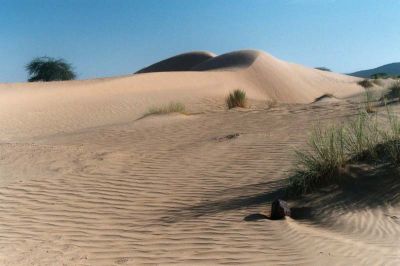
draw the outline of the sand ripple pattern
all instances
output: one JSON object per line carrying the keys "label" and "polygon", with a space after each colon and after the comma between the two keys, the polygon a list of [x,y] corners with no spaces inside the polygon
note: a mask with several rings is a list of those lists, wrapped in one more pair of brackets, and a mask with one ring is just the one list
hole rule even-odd
{"label": "sand ripple pattern", "polygon": [[[351,104],[340,103],[326,105],[281,107],[268,110],[237,111],[209,113],[186,117],[180,116],[151,117],[127,124],[96,128],[72,134],[60,134],[37,140],[33,143],[4,143],[0,145],[0,167],[2,179],[0,189],[0,265],[70,265],[205,264],[279,265],[360,264],[399,264],[400,223],[394,218],[400,211],[396,206],[362,210],[358,213],[350,212],[343,206],[335,206],[333,214],[327,206],[325,221],[294,220],[246,222],[242,219],[250,213],[267,211],[269,202],[281,188],[291,166],[293,149],[302,145],[306,137],[299,134],[318,119],[339,119],[355,109]],[[236,138],[222,138],[233,133],[240,133]]]}

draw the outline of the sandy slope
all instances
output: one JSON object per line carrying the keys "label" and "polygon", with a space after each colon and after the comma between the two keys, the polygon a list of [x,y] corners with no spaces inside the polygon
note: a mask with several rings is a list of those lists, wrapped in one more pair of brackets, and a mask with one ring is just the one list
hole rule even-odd
{"label": "sandy slope", "polygon": [[[287,264],[396,265],[400,263],[399,189],[396,182],[379,183],[384,190],[367,190],[352,197],[350,192],[342,196],[338,192],[307,200],[307,209],[311,206],[313,215],[297,220],[244,222],[245,215],[260,212],[267,213],[271,200],[278,196],[292,164],[293,148],[304,145],[307,131],[316,120],[329,121],[356,113],[357,104],[346,101],[307,104],[328,91],[342,97],[361,91],[353,79],[336,74],[318,71],[287,63],[257,52],[251,65],[213,71],[153,73],[101,80],[28,84],[0,84],[0,213],[0,265],[134,265],[147,263],[156,264],[246,264],[272,265]],[[252,107],[246,110],[225,110],[222,103],[225,93],[241,85],[250,95]],[[177,114],[140,118],[149,106],[173,101],[184,101],[192,115]],[[271,109],[266,107],[268,98],[293,104],[281,104]],[[239,132],[239,137],[231,139],[224,137]],[[305,202],[293,202],[298,208]]]}
{"label": "sandy slope", "polygon": [[[212,106],[223,106],[224,97],[231,91],[238,88],[244,89],[250,98],[258,101],[275,100],[279,102],[296,103],[308,103],[325,93],[332,93],[338,97],[344,97],[361,91],[361,87],[356,84],[357,78],[311,69],[301,66],[284,62],[262,52],[254,51],[239,51],[212,59],[203,69],[210,68],[215,71],[200,71],[149,73],[123,77],[81,81],[40,83],[0,84],[0,122],[2,126],[0,137],[2,141],[21,139],[26,139],[50,134],[72,132],[85,128],[132,121],[140,117],[152,106],[157,106],[173,101],[179,101],[185,103],[192,112],[206,111],[215,108]],[[215,69],[218,64],[221,69]]]}

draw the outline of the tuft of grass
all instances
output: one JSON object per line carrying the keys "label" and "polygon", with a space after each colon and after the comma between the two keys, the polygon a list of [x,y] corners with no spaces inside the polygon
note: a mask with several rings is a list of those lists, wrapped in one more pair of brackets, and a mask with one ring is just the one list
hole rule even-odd
{"label": "tuft of grass", "polygon": [[398,81],[397,81],[388,88],[388,92],[383,96],[388,100],[395,100],[400,101],[400,82]]}
{"label": "tuft of grass", "polygon": [[370,88],[374,86],[373,81],[372,83],[369,79],[366,79],[362,80],[356,83],[359,85],[365,88]]}
{"label": "tuft of grass", "polygon": [[229,110],[230,109],[237,107],[241,107],[243,108],[247,107],[247,102],[246,95],[245,91],[238,89],[236,90],[235,90],[227,96],[226,100],[226,104]]}
{"label": "tuft of grass", "polygon": [[358,115],[354,119],[350,120],[345,125],[345,145],[347,157],[347,160],[355,161],[366,160],[371,160],[377,158],[376,150],[376,146],[381,142],[381,138],[379,128],[377,121],[377,116],[372,117],[367,112],[359,111]]}
{"label": "tuft of grass", "polygon": [[160,114],[176,113],[180,113],[184,114],[186,111],[185,105],[181,103],[177,102],[172,102],[167,105],[162,106],[158,107],[151,107],[145,115]]}
{"label": "tuft of grass", "polygon": [[400,122],[397,116],[390,110],[388,106],[387,105],[387,109],[389,124],[389,130],[382,132],[383,144],[384,151],[386,156],[388,156],[388,160],[393,164],[399,167],[400,163]]}
{"label": "tuft of grass", "polygon": [[373,106],[373,102],[375,101],[374,96],[371,90],[366,88],[364,96],[365,100],[364,105],[366,106],[364,106],[367,113],[374,113],[375,111],[374,107]]}
{"label": "tuft of grass", "polygon": [[295,194],[300,194],[307,193],[319,186],[323,184],[332,182],[332,179],[340,178],[342,172],[346,163],[347,159],[345,155],[345,131],[343,126],[331,126],[323,129],[321,126],[316,126],[308,140],[308,151],[296,151],[297,162],[294,175],[289,178],[289,192]]}

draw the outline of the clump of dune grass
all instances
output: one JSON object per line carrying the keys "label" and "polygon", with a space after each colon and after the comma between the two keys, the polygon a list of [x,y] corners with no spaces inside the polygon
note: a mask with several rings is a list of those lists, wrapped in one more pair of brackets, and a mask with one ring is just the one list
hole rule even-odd
{"label": "clump of dune grass", "polygon": [[235,90],[228,95],[226,99],[226,104],[229,110],[230,109],[237,107],[241,107],[243,108],[247,107],[247,105],[246,92],[242,90],[238,89],[236,90]]}
{"label": "clump of dune grass", "polygon": [[364,95],[365,100],[364,103],[364,108],[367,113],[374,113],[375,111],[374,107],[373,106],[373,102],[375,101],[373,93],[370,89],[366,89]]}
{"label": "clump of dune grass", "polygon": [[400,101],[400,82],[398,81],[397,81],[388,88],[388,92],[384,95],[384,98],[391,101],[395,100]]}
{"label": "clump of dune grass", "polygon": [[313,128],[314,129],[308,141],[308,151],[296,151],[296,156],[297,162],[294,175],[289,178],[289,192],[296,194],[301,194],[306,193],[325,183],[330,183],[335,178],[339,177],[342,170],[346,163],[347,159],[345,155],[345,148],[344,127],[340,126],[331,126],[324,129],[319,125]]}
{"label": "clump of dune grass", "polygon": [[347,161],[371,160],[377,158],[376,150],[376,146],[380,143],[382,138],[380,133],[376,115],[374,116],[369,115],[368,113],[361,110],[356,116],[355,118],[351,119],[344,125],[345,131],[344,138]]}
{"label": "clump of dune grass", "polygon": [[389,129],[385,131],[382,132],[382,136],[384,145],[383,146],[385,154],[388,158],[390,162],[398,166],[400,165],[400,122],[397,116],[387,107],[388,118],[389,124]]}
{"label": "clump of dune grass", "polygon": [[186,111],[185,105],[181,103],[177,102],[172,102],[166,105],[156,107],[152,107],[147,111],[146,115],[160,114],[177,113],[183,113],[183,115]]}
{"label": "clump of dune grass", "polygon": [[300,194],[307,193],[322,185],[339,182],[345,175],[345,170],[347,165],[353,162],[378,159],[377,146],[382,143],[383,139],[377,123],[376,116],[373,116],[364,111],[360,111],[355,117],[345,123],[335,124],[325,128],[320,125],[315,126],[309,139],[307,151],[296,151],[296,165],[294,169],[294,173],[289,179],[289,192],[295,194]]}
{"label": "clump of dune grass", "polygon": [[343,179],[346,175],[346,167],[350,164],[355,163],[366,162],[374,164],[379,163],[389,164],[396,167],[400,167],[400,119],[387,107],[387,119],[386,123],[378,123],[377,114],[370,114],[362,110],[353,118],[344,123],[337,124],[324,128],[319,124],[315,127],[309,139],[307,151],[296,151],[296,164],[293,174],[289,179],[288,193],[297,195],[307,193],[322,185],[327,184],[336,183]]}
{"label": "clump of dune grass", "polygon": [[374,86],[374,85],[369,79],[366,79],[362,80],[356,83],[359,85],[365,88],[370,88]]}

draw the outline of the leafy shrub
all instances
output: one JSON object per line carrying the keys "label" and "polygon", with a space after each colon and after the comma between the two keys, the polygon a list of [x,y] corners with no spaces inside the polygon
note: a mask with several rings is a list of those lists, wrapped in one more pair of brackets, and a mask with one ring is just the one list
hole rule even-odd
{"label": "leafy shrub", "polygon": [[241,90],[238,89],[229,94],[226,99],[226,104],[229,109],[237,107],[241,107],[243,108],[247,106],[247,102],[246,95],[245,91]]}
{"label": "leafy shrub", "polygon": [[26,65],[26,69],[30,76],[28,80],[29,82],[42,81],[52,81],[71,80],[75,79],[76,75],[73,71],[71,65],[62,59],[56,59],[49,57],[39,57],[34,59]]}

